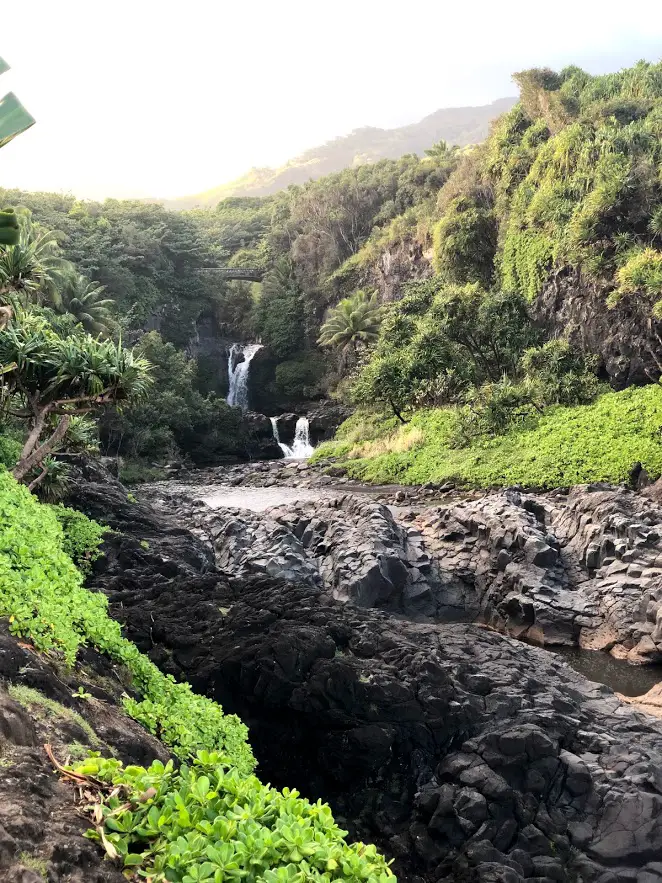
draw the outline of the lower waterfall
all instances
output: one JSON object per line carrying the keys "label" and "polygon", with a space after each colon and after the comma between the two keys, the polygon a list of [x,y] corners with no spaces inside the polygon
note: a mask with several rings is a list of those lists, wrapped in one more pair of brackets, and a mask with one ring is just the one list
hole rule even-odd
{"label": "lower waterfall", "polygon": [[281,442],[278,427],[278,417],[271,417],[274,438],[283,452],[284,458],[289,459],[307,459],[312,455],[314,448],[310,441],[309,428],[309,422],[307,417],[303,416],[298,418],[295,429],[295,438],[291,447]]}

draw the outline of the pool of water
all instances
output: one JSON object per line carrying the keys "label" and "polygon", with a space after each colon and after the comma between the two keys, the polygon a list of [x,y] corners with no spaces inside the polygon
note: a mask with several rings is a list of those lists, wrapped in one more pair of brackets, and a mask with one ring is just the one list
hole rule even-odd
{"label": "pool of water", "polygon": [[326,496],[335,496],[318,489],[297,488],[280,485],[272,487],[245,487],[215,486],[209,489],[209,492],[201,495],[201,499],[212,508],[241,508],[256,511],[262,511],[270,507],[320,499]]}
{"label": "pool of water", "polygon": [[576,648],[555,648],[548,648],[564,659],[570,666],[589,680],[606,685],[616,692],[629,696],[641,696],[662,680],[662,665],[634,666],[623,660],[616,659],[606,652],[583,650]]}

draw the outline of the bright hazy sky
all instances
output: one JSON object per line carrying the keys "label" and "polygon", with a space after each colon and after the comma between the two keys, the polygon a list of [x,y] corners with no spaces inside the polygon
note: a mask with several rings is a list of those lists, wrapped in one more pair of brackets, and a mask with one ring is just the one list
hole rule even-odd
{"label": "bright hazy sky", "polygon": [[13,89],[38,123],[0,151],[0,185],[68,192],[87,198],[186,195],[224,183],[256,165],[278,165],[305,149],[364,125],[390,127],[410,123],[439,108],[484,103],[515,92],[510,72],[534,66],[560,67],[574,62],[594,73],[617,69],[644,57],[657,62],[662,54],[662,18],[659,0],[556,0],[544,3],[527,0],[246,0],[18,0],[2,18],[0,53],[13,68],[0,78],[0,95]]}

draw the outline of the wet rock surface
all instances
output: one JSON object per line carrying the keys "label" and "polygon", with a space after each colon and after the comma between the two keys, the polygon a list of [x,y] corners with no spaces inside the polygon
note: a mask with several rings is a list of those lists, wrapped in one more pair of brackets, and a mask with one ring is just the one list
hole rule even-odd
{"label": "wet rock surface", "polygon": [[[472,624],[413,622],[392,614],[338,602],[324,580],[295,585],[267,575],[233,578],[216,573],[209,548],[200,538],[189,537],[189,555],[182,555],[181,529],[136,504],[113,511],[113,525],[119,531],[107,559],[98,563],[93,586],[108,593],[114,615],[125,624],[126,632],[158,665],[241,714],[249,725],[263,779],[300,788],[307,796],[326,798],[353,835],[376,840],[395,860],[400,881],[583,881],[647,883],[662,879],[662,725],[622,703],[609,689],[587,681],[552,655]],[[521,566],[570,575],[563,558],[580,531],[550,534],[545,547],[558,551],[556,559],[537,543],[548,509],[560,511],[554,523],[567,525],[575,501],[582,532],[591,525],[587,513],[573,497],[531,512],[532,503],[495,494],[490,505],[507,507],[494,521],[517,524],[523,540]],[[626,522],[604,523],[604,540],[640,522],[640,500],[627,498]],[[159,524],[166,526],[156,552],[145,552],[134,538]],[[103,492],[99,486],[79,491],[78,505],[99,508]],[[610,508],[620,491],[595,489],[600,505]],[[484,529],[477,526],[484,561],[492,561]],[[649,535],[636,549],[652,549],[657,541]],[[504,545],[494,542],[495,560]],[[467,524],[463,536],[475,535]]]}
{"label": "wet rock surface", "polygon": [[193,527],[215,552],[219,568],[238,575],[265,574],[307,585],[323,585],[335,599],[441,621],[478,619],[507,634],[546,646],[565,645],[608,651],[637,665],[662,661],[662,509],[658,504],[625,488],[598,485],[578,487],[567,493],[536,495],[510,490],[433,506],[405,499],[390,508],[365,496],[331,490],[318,500],[273,507],[260,514],[238,509],[210,509],[183,490],[167,492],[163,486],[145,490],[149,498],[176,513],[179,521]]}

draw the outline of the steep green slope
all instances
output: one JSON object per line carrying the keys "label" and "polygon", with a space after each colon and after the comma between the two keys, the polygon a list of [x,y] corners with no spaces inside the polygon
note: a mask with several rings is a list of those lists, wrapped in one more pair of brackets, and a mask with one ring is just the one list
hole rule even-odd
{"label": "steep green slope", "polygon": [[[662,158],[662,64],[642,63],[615,74],[593,77],[572,66],[558,73],[547,70],[534,70],[515,75],[521,91],[520,103],[503,117],[484,146],[465,159],[439,198],[442,218],[437,227],[435,258],[437,272],[449,281],[461,283],[494,279],[502,287],[535,299],[554,275],[568,268],[605,287],[612,305],[625,296],[639,293],[652,299],[660,295],[662,284],[662,182],[659,171]],[[472,243],[477,233],[490,234],[493,248],[476,254]]]}

